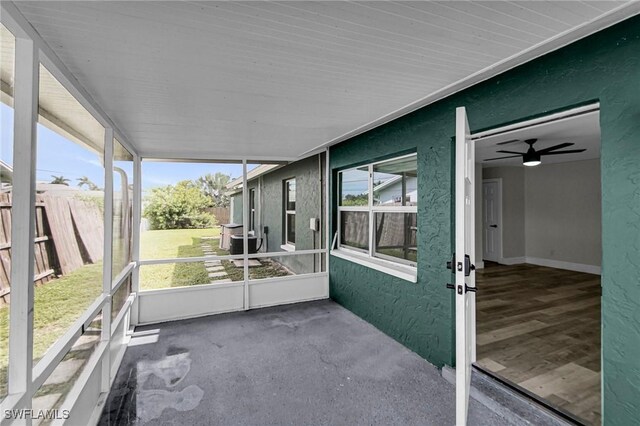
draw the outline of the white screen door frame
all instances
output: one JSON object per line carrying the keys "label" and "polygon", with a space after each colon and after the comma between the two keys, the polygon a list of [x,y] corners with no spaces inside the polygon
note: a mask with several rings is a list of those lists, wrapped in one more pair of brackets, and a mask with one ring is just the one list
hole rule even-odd
{"label": "white screen door frame", "polygon": [[475,271],[471,264],[475,257],[475,143],[471,138],[465,107],[458,107],[456,111],[455,204],[455,266],[455,284],[456,326],[456,426],[463,426],[467,424],[471,374],[471,366],[476,357],[475,344]]}

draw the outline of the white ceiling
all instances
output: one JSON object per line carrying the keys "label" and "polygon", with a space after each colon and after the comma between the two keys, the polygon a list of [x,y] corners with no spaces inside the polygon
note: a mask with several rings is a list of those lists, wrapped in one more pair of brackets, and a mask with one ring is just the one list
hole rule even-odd
{"label": "white ceiling", "polygon": [[[524,141],[528,139],[538,138],[534,145],[534,150],[539,150],[567,142],[576,144],[558,151],[578,149],[587,149],[582,153],[542,156],[541,160],[543,164],[551,164],[600,158],[600,135],[599,112],[596,111],[566,119],[543,124],[484,138],[476,142],[476,162],[481,163],[483,167],[516,166],[523,167],[521,157],[490,161],[485,161],[486,159],[507,156],[511,154],[496,153],[499,149],[517,152],[526,152],[529,146]],[[519,141],[502,145],[498,143],[515,140]]]}
{"label": "white ceiling", "polygon": [[625,2],[543,2],[535,1],[489,2],[146,2],[37,2],[19,1],[16,6],[143,156],[209,157],[293,158],[549,39],[607,13]]}

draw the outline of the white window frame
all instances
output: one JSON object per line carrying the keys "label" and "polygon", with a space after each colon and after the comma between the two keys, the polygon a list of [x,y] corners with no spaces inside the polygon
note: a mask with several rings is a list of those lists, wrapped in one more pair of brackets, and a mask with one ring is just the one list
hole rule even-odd
{"label": "white window frame", "polygon": [[251,232],[251,231],[256,232],[256,195],[257,193],[256,188],[249,188],[249,224],[248,231]]}
{"label": "white window frame", "polygon": [[[295,248],[295,241],[289,241],[289,234],[288,230],[289,226],[289,216],[291,215],[295,217],[296,214],[296,210],[289,210],[287,209],[289,202],[289,185],[292,181],[296,185],[296,177],[284,180],[284,185],[283,187],[284,191],[284,195],[283,199],[284,203],[284,239],[282,248],[291,250]],[[294,190],[297,190],[297,185]],[[296,199],[297,202],[297,196]]]}
{"label": "white window frame", "polygon": [[[337,210],[338,214],[337,231],[337,249],[333,254],[339,257],[349,258],[357,263],[415,282],[417,267],[417,262],[377,253],[375,249],[375,214],[380,213],[412,213],[417,214],[417,206],[394,206],[374,205],[373,183],[374,167],[378,165],[405,158],[416,157],[418,153],[412,153],[338,171]],[[366,166],[369,174],[368,181],[368,202],[366,206],[342,206],[342,173],[351,170],[361,169]],[[363,212],[368,213],[369,224],[368,235],[368,249],[361,249],[343,244],[341,232],[342,224],[342,212]]]}

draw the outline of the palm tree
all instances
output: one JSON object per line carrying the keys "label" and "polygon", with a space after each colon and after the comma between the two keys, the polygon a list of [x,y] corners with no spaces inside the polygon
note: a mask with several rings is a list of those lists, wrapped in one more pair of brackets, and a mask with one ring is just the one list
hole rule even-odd
{"label": "palm tree", "polygon": [[86,185],[87,186],[89,190],[96,191],[94,190],[99,190],[99,187],[94,183],[86,176],[82,176],[81,178],[77,178],[78,183],[77,186],[81,188]]}
{"label": "palm tree", "polygon": [[229,197],[225,195],[226,186],[231,179],[229,176],[221,172],[217,172],[214,174],[207,174],[197,179],[197,183],[205,195],[212,200],[210,205],[213,207],[225,207],[229,205]]}
{"label": "palm tree", "polygon": [[51,175],[52,179],[51,184],[57,184],[62,185],[69,186],[68,182],[70,182],[70,179],[66,178],[63,176],[59,176]]}

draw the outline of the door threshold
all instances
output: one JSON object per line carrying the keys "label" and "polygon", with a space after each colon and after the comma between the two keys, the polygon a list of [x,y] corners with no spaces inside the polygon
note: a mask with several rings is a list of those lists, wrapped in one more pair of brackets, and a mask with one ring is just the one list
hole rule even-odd
{"label": "door threshold", "polygon": [[[581,426],[587,425],[583,421],[537,397],[521,387],[474,364],[472,370],[470,396],[488,408],[518,425]],[[442,370],[442,376],[455,387],[455,369],[445,366]]]}
{"label": "door threshold", "polygon": [[520,410],[530,411],[535,411],[535,414],[544,414],[551,417],[560,422],[559,424],[585,426],[589,425],[585,421],[575,416],[569,412],[548,402],[548,401],[513,382],[498,375],[485,368],[476,364],[472,364],[472,386],[491,397],[498,392],[506,396],[510,394],[511,398],[520,400],[520,404],[524,403]]}

